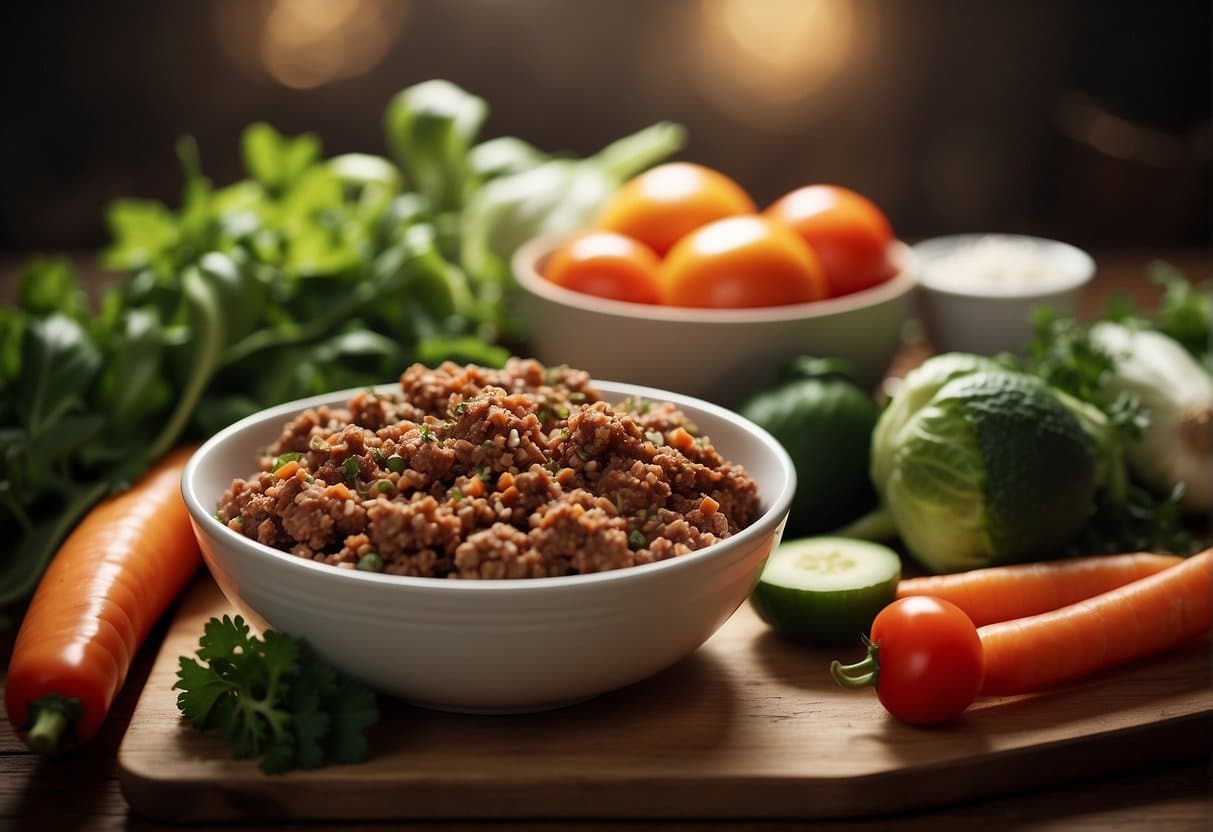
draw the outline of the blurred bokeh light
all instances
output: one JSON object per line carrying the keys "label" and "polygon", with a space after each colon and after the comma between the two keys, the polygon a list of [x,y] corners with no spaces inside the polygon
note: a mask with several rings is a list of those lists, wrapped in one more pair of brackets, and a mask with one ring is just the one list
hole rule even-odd
{"label": "blurred bokeh light", "polygon": [[288,134],[314,132],[328,153],[383,152],[382,111],[394,92],[424,79],[444,77],[483,97],[491,107],[483,136],[517,135],[545,150],[586,154],[649,123],[665,119],[685,124],[690,139],[682,158],[722,169],[764,205],[800,184],[829,181],[864,192],[885,209],[899,235],[909,238],[977,229],[1045,234],[1085,245],[1207,244],[1209,236],[1213,122],[1211,112],[1210,3],[1191,0],[1151,5],[1072,0],[1062,3],[958,3],[953,0],[508,0],[201,0],[187,4],[134,0],[119,5],[65,0],[55,4],[8,4],[0,38],[6,113],[0,120],[0,249],[93,248],[105,240],[104,206],[119,195],[178,201],[181,176],[173,146],[182,134],[196,137],[205,173],[220,184],[243,177],[238,136],[251,121],[267,121]]}
{"label": "blurred bokeh light", "polygon": [[264,73],[285,87],[305,91],[338,80],[354,78],[372,69],[382,61],[397,38],[407,16],[407,3],[402,0],[224,0],[215,5],[215,19],[222,46],[245,71],[253,75]]}

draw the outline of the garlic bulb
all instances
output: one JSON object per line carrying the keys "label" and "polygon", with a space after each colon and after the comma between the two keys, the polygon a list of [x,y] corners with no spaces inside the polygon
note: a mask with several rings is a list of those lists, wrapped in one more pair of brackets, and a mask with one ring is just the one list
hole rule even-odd
{"label": "garlic bulb", "polygon": [[1143,435],[1128,447],[1129,465],[1149,487],[1165,492],[1181,482],[1186,486],[1182,507],[1191,512],[1213,512],[1213,379],[1176,340],[1157,332],[1134,330],[1119,324],[1103,322],[1091,327],[1091,336],[1095,343],[1114,357],[1116,364],[1110,383],[1111,390],[1137,394],[1150,412],[1150,422]]}

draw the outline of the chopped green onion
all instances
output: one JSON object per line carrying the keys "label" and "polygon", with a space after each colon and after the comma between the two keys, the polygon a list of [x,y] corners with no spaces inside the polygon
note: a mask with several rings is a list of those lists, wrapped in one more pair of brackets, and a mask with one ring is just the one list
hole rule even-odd
{"label": "chopped green onion", "polygon": [[485,482],[492,480],[492,472],[490,467],[486,465],[478,468],[476,472],[478,477]]}
{"label": "chopped green onion", "polygon": [[388,493],[393,492],[396,488],[395,484],[389,480],[383,479],[385,480],[379,480],[376,486],[377,490],[381,493]]}
{"label": "chopped green onion", "polygon": [[382,465],[385,461],[385,457],[383,453],[378,449],[372,449],[372,456],[377,465]]}
{"label": "chopped green onion", "polygon": [[345,476],[348,480],[355,477],[360,473],[360,468],[356,457],[348,457],[345,461],[343,467]]}
{"label": "chopped green onion", "polygon": [[457,486],[452,488],[450,492],[452,499],[456,502],[462,500],[464,495],[461,489]]}
{"label": "chopped green onion", "polygon": [[361,557],[356,566],[357,570],[372,572],[382,572],[384,567],[384,563],[380,555],[374,552],[369,552]]}
{"label": "chopped green onion", "polygon": [[309,443],[309,447],[312,451],[327,453],[332,451],[331,444],[322,437],[318,435],[311,436]]}
{"label": "chopped green onion", "polygon": [[663,434],[657,431],[646,431],[644,434],[645,439],[658,447],[664,446],[665,442]]}
{"label": "chopped green onion", "polygon": [[304,454],[297,452],[288,452],[281,454],[275,458],[271,471],[276,472],[284,465],[290,462],[300,460]]}
{"label": "chopped green onion", "polygon": [[404,458],[396,454],[392,454],[391,456],[387,457],[386,462],[387,469],[394,473],[400,473],[404,471],[407,466]]}
{"label": "chopped green onion", "polygon": [[553,408],[558,418],[562,419],[566,419],[570,416],[570,411],[568,407],[562,404],[558,404]]}
{"label": "chopped green onion", "polygon": [[642,548],[647,544],[647,540],[644,534],[639,529],[633,529],[628,536],[629,547],[633,549],[638,549]]}
{"label": "chopped green onion", "polygon": [[433,441],[433,436],[430,427],[426,424],[422,424],[419,429],[420,434],[423,441],[428,443]]}
{"label": "chopped green onion", "polygon": [[574,391],[568,394],[569,400],[573,402],[584,402],[587,397],[585,393],[580,391]]}

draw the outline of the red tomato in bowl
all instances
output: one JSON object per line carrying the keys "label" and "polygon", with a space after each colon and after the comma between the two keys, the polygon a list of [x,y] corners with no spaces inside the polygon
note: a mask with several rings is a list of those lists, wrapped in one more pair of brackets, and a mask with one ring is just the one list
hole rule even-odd
{"label": "red tomato in bowl", "polygon": [[734,215],[755,213],[757,209],[751,197],[732,179],[714,170],[693,163],[678,162],[661,165],[635,177],[615,192],[603,207],[596,224],[598,228],[618,232],[644,243],[659,256],[663,256],[686,234],[713,221]]}
{"label": "red tomato in bowl", "polygon": [[718,220],[690,233],[676,244],[661,265],[659,273],[663,302],[673,306],[723,308],[764,307],[807,302],[824,298],[828,290],[818,260],[807,244],[790,229],[774,221],[755,215],[745,215]]}
{"label": "red tomato in bowl", "polygon": [[644,245],[626,236],[606,231],[588,231],[569,239],[550,257],[543,270],[544,277],[555,284],[571,290],[595,296],[638,303],[656,304],[660,301],[658,274],[659,261],[654,253]]}
{"label": "red tomato in bowl", "polygon": [[888,220],[875,204],[856,192],[834,185],[811,185],[793,191],[773,203],[763,214],[793,228],[811,247],[819,259],[832,297],[848,294],[878,285],[892,277],[897,270],[889,255],[893,234]]}

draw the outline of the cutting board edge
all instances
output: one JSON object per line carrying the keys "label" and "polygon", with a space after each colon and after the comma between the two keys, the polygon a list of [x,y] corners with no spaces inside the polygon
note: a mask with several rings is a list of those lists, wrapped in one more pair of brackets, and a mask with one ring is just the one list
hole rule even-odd
{"label": "cutting board edge", "polygon": [[[209,822],[292,818],[329,821],[546,819],[817,819],[874,817],[1070,782],[1082,778],[1125,773],[1161,763],[1213,753],[1213,710],[1178,715],[1159,722],[1111,730],[1103,733],[909,769],[893,770],[856,777],[721,777],[706,788],[702,777],[665,780],[659,801],[639,790],[643,778],[617,778],[554,782],[498,782],[487,788],[483,781],[416,778],[411,784],[380,778],[352,791],[344,777],[327,782],[322,771],[307,774],[310,783],[265,776],[268,790],[250,789],[247,777],[224,780],[157,776],[152,755],[120,749],[117,768],[121,791],[135,812],[152,820]],[[385,811],[379,799],[387,792],[398,795],[405,787],[425,797]],[[292,800],[283,792],[302,784],[305,801]],[[478,801],[462,799],[471,786],[477,789]],[[913,779],[914,789],[897,789],[898,781]],[[1148,742],[1134,742],[1136,735],[1148,735]],[[1092,751],[1110,752],[1096,755],[1097,764],[1091,764]],[[349,769],[332,769],[325,772],[343,774]]]}

